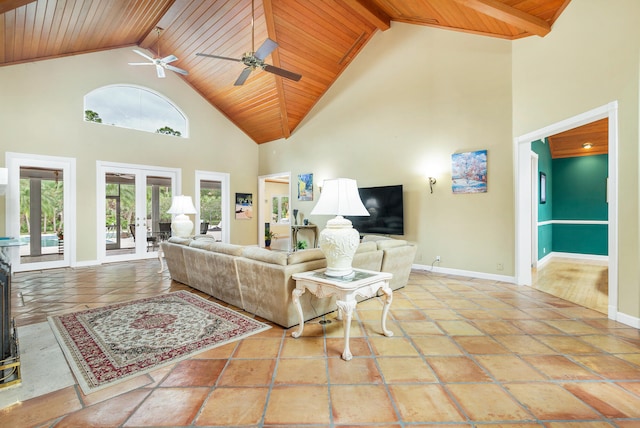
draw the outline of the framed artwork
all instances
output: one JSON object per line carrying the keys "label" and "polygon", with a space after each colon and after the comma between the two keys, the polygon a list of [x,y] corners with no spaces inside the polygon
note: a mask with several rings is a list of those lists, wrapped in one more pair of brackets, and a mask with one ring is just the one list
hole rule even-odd
{"label": "framed artwork", "polygon": [[452,155],[452,190],[454,194],[477,193],[487,193],[487,150],[481,150],[472,152],[458,153]]}
{"label": "framed artwork", "polygon": [[236,193],[235,212],[235,218],[238,220],[250,220],[252,217],[253,208],[252,210],[252,193]]}
{"label": "framed artwork", "polygon": [[298,200],[303,201],[313,201],[313,174],[312,173],[308,174],[298,174]]}
{"label": "framed artwork", "polygon": [[545,204],[546,202],[546,174],[540,171],[539,176],[539,200],[540,204]]}

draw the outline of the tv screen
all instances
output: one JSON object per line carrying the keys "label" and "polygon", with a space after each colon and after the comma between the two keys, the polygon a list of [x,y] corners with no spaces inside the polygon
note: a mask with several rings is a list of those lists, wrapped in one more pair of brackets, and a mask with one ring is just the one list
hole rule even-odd
{"label": "tv screen", "polygon": [[361,234],[404,235],[403,200],[403,185],[393,185],[391,186],[367,187],[358,189],[362,201],[371,216],[349,216],[354,228]]}

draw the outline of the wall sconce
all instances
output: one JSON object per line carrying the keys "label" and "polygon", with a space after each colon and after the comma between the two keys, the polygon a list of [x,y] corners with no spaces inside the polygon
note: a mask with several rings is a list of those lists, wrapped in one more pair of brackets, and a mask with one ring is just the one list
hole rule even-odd
{"label": "wall sconce", "polygon": [[430,192],[433,193],[433,185],[437,184],[436,183],[436,179],[433,177],[428,177],[428,179],[430,187]]}

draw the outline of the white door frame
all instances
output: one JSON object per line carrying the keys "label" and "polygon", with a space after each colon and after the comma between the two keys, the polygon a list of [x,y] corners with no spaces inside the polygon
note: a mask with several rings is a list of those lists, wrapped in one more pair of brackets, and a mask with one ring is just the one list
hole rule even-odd
{"label": "white door frame", "polygon": [[597,120],[608,118],[608,164],[609,180],[608,195],[609,199],[608,212],[608,251],[609,255],[608,282],[608,318],[616,320],[618,312],[618,103],[615,101],[605,105],[521,136],[514,140],[516,205],[516,264],[515,268],[517,284],[531,286],[532,282],[531,267],[531,220],[532,204],[531,191],[532,187],[531,162],[531,143],[557,133],[590,123]]}
{"label": "white door frame", "polygon": [[538,175],[538,168],[539,156],[532,150],[531,155],[531,202],[532,206],[531,215],[531,239],[532,243],[531,248],[531,266],[537,269],[538,263],[538,238],[539,230],[538,225],[539,219],[538,210],[539,206]]}
{"label": "white door frame", "polygon": [[11,251],[12,270],[16,272],[74,266],[76,262],[76,159],[72,158],[7,152],[5,158],[8,171],[8,183],[6,195],[6,213],[5,226],[8,236],[20,237],[20,168],[24,166],[55,169],[63,169],[63,184],[64,188],[63,203],[64,245],[63,260],[26,263],[20,263],[19,251]]}
{"label": "white door frame", "polygon": [[[287,172],[277,173],[260,176],[258,178],[258,242],[258,246],[263,247],[264,245],[264,235],[265,229],[263,220],[265,216],[267,201],[265,200],[266,190],[266,179],[287,176],[289,183],[289,188],[288,192],[289,196],[289,212],[292,213],[291,181],[291,171]],[[291,251],[291,239],[288,239],[288,250]]]}
{"label": "white door frame", "polygon": [[195,188],[194,192],[196,211],[196,227],[198,229],[201,221],[200,216],[200,180],[213,181],[217,181],[221,182],[221,195],[222,199],[221,203],[222,229],[222,234],[221,238],[222,242],[229,243],[230,241],[230,228],[231,224],[230,219],[230,173],[225,173],[195,170]]}
{"label": "white door frame", "polygon": [[[98,207],[96,211],[97,216],[96,220],[97,248],[98,259],[100,263],[122,261],[134,260],[142,258],[153,258],[157,257],[157,252],[146,252],[146,240],[139,239],[136,243],[136,252],[132,254],[108,255],[106,250],[105,229],[106,220],[104,206],[106,195],[105,184],[105,174],[110,171],[128,172],[136,175],[136,189],[140,186],[145,187],[146,175],[156,175],[169,177],[172,181],[172,195],[180,195],[181,183],[181,169],[144,165],[120,163],[100,161],[96,161],[96,206]],[[146,219],[146,207],[137,200],[136,203],[136,213],[138,217],[143,210]],[[136,236],[142,236],[146,235],[146,227],[143,229],[135,229],[145,233],[136,233]],[[144,247],[145,252],[139,249]]]}

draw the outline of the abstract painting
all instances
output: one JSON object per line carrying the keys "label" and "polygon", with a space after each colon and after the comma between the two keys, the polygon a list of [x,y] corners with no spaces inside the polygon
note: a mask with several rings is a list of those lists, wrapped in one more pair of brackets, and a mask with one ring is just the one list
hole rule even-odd
{"label": "abstract painting", "polygon": [[298,174],[298,200],[303,201],[313,201],[313,174],[312,173],[308,174]]}
{"label": "abstract painting", "polygon": [[452,189],[454,194],[475,193],[483,193],[487,192],[487,150],[481,150],[472,152],[458,153],[452,155]]}

